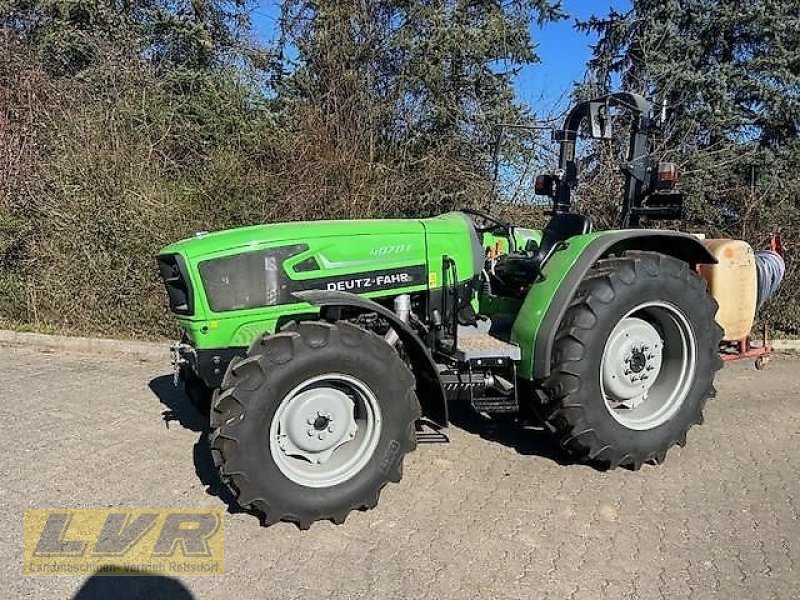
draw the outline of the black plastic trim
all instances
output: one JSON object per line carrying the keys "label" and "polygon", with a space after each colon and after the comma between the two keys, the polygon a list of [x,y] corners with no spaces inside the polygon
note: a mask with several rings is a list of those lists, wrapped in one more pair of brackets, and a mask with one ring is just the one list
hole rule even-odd
{"label": "black plastic trim", "polygon": [[246,357],[248,347],[228,347],[230,348],[200,349],[195,350],[194,355],[189,355],[185,356],[192,365],[192,368],[199,378],[210,388],[216,388],[220,386],[224,375],[230,362],[237,356]]}
{"label": "black plastic trim", "polygon": [[[204,260],[198,263],[198,269],[203,287],[203,291],[210,308],[213,312],[222,313],[255,308],[261,308],[290,303],[291,299],[289,287],[293,282],[286,273],[284,267],[284,262],[300,253],[308,250],[308,244],[293,244],[250,251]],[[246,303],[230,304],[230,298],[226,298],[217,294],[214,289],[215,283],[214,278],[220,276],[220,270],[225,270],[227,266],[238,262],[259,259],[262,264],[268,257],[275,259],[268,272],[263,268],[258,270],[264,273],[265,280],[262,288],[265,295],[261,298],[256,297]],[[266,281],[267,273],[271,273],[274,279],[270,282]],[[238,280],[252,281],[252,277]]]}
{"label": "black plastic trim", "polygon": [[[156,259],[160,274],[164,283],[168,297],[170,310],[176,314],[187,316],[192,316],[194,313],[194,291],[185,260],[179,253],[157,254]],[[177,267],[180,278],[180,282],[185,290],[185,307],[183,309],[174,295],[174,290],[179,290],[178,286],[172,285],[169,281],[173,267]]]}

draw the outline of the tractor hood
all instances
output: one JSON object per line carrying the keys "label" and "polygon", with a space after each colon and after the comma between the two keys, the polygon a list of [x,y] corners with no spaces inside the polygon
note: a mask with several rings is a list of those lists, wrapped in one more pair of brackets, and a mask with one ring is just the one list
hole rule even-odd
{"label": "tractor hood", "polygon": [[476,230],[466,214],[455,212],[428,219],[407,219],[298,222],[261,225],[210,233],[201,233],[163,248],[156,261],[167,289],[170,309],[180,320],[194,342],[207,347],[248,346],[254,332],[274,331],[279,319],[309,312],[309,305],[298,300],[294,293],[309,290],[344,291],[376,298],[427,292],[445,285],[468,284],[483,267],[484,254]]}
{"label": "tractor hood", "polygon": [[415,219],[378,219],[372,220],[294,222],[251,226],[215,232],[199,232],[193,237],[176,242],[162,249],[159,254],[178,253],[190,260],[213,254],[223,249],[233,251],[249,247],[255,249],[263,245],[333,237],[373,236],[413,234],[424,234],[423,220]]}

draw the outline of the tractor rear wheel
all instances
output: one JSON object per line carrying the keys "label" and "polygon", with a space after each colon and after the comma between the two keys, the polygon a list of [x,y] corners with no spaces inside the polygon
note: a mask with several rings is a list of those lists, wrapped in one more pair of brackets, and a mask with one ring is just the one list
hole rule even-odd
{"label": "tractor rear wheel", "polygon": [[571,455],[612,468],[622,466],[638,469],[644,462],[661,463],[673,444],[685,445],[688,430],[703,420],[702,412],[707,399],[714,394],[713,381],[715,373],[723,364],[717,353],[722,332],[715,320],[717,304],[707,292],[705,282],[686,263],[662,254],[647,252],[627,252],[623,257],[600,260],[582,281],[558,329],[552,353],[551,373],[542,386],[546,396],[545,417],[548,426]]}
{"label": "tractor rear wheel", "polygon": [[265,526],[282,520],[294,522],[301,528],[308,528],[313,521],[327,519],[341,524],[352,509],[373,509],[385,484],[401,480],[403,456],[416,447],[415,422],[421,416],[413,375],[398,354],[380,337],[349,323],[304,322],[291,325],[274,335],[265,335],[250,347],[246,358],[231,363],[211,407],[211,453],[222,477],[242,506],[259,514]]}

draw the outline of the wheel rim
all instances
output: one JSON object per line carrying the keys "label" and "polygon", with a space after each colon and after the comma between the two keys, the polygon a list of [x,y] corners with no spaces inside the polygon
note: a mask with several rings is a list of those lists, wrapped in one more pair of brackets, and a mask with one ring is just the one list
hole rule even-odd
{"label": "wheel rim", "polygon": [[600,386],[606,408],[615,420],[629,429],[640,430],[654,429],[666,422],[680,409],[689,393],[694,378],[696,359],[696,337],[691,326],[681,310],[668,302],[654,301],[640,304],[626,314],[617,324],[606,341],[600,368]]}
{"label": "wheel rim", "polygon": [[272,457],[283,474],[294,482],[307,487],[330,487],[348,480],[361,471],[371,458],[379,441],[381,429],[381,415],[377,399],[368,386],[358,379],[345,374],[331,373],[310,378],[296,387],[285,396],[272,419],[269,435],[269,446]]}

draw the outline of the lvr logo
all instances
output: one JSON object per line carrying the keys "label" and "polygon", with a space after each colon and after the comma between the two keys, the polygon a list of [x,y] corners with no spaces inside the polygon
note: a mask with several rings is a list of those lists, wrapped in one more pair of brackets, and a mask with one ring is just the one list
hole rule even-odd
{"label": "lvr logo", "polygon": [[[222,553],[223,516],[221,510],[187,511],[133,510],[30,510],[25,512],[25,571],[32,573],[43,572],[36,563],[53,564],[119,564],[124,567],[132,561],[138,561],[135,568],[172,565],[176,559],[182,561],[179,571],[210,571],[196,567],[197,562],[217,561],[221,567]],[[222,572],[216,568],[212,572]]]}

